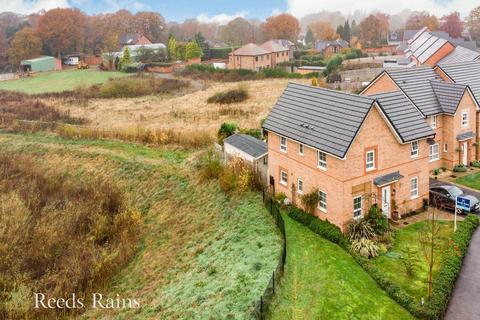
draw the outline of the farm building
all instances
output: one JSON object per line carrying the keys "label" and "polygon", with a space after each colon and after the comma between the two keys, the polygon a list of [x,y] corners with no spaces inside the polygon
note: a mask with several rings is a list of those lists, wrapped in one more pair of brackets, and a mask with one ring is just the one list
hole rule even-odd
{"label": "farm building", "polygon": [[61,60],[54,57],[48,56],[42,56],[40,57],[21,61],[21,69],[24,71],[36,72],[43,71],[47,71],[62,70],[62,65]]}

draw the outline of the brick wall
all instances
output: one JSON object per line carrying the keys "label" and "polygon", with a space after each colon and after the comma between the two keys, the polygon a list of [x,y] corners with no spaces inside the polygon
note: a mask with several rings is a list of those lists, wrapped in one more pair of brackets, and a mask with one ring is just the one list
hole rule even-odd
{"label": "brick wall", "polygon": [[378,78],[377,78],[375,82],[371,83],[371,85],[361,94],[367,96],[381,93],[398,91],[400,90],[393,80],[386,74],[385,73]]}

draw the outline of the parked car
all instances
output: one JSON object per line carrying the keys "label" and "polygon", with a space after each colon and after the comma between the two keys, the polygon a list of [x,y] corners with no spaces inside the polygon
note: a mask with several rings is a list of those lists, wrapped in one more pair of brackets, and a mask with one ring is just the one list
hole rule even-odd
{"label": "parked car", "polygon": [[[445,210],[455,210],[455,202],[457,196],[461,196],[465,198],[470,199],[470,212],[477,212],[479,209],[480,203],[479,199],[474,196],[470,195],[466,195],[461,189],[455,186],[449,185],[445,185],[441,186],[437,186],[431,187],[429,192],[430,204],[438,207]],[[465,213],[463,211],[458,213]]]}

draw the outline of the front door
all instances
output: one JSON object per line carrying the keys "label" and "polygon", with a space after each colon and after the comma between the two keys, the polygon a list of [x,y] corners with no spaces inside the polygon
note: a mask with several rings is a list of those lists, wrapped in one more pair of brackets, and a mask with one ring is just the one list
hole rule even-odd
{"label": "front door", "polygon": [[462,162],[464,166],[467,166],[468,164],[468,142],[463,142],[463,147],[462,149],[463,153],[463,157]]}
{"label": "front door", "polygon": [[382,188],[382,208],[383,214],[389,218],[390,218],[390,206],[391,198],[390,189],[390,185]]}

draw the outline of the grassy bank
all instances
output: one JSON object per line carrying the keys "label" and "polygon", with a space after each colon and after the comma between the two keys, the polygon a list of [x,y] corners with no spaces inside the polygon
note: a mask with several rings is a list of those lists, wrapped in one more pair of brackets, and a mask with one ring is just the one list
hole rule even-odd
{"label": "grassy bank", "polygon": [[480,173],[476,173],[468,175],[456,179],[455,182],[456,183],[475,189],[480,190]]}
{"label": "grassy bank", "polygon": [[287,237],[287,257],[286,274],[281,292],[275,301],[272,319],[414,319],[410,314],[387,296],[353,259],[348,253],[338,246],[320,237],[299,223],[284,215]]}
{"label": "grassy bank", "polygon": [[138,298],[142,304],[140,310],[88,310],[82,317],[86,319],[144,319],[148,318],[165,319],[248,319],[250,304],[259,297],[278,261],[281,239],[272,220],[263,207],[259,195],[249,194],[238,197],[227,197],[219,189],[217,183],[199,184],[193,164],[198,154],[191,151],[147,147],[116,141],[92,140],[70,140],[44,134],[12,134],[0,133],[1,147],[13,153],[24,153],[39,162],[46,162],[52,170],[76,177],[95,176],[113,180],[127,192],[129,202],[140,210],[144,228],[139,250],[132,260],[102,291],[107,296],[115,297],[117,293],[122,297]]}

